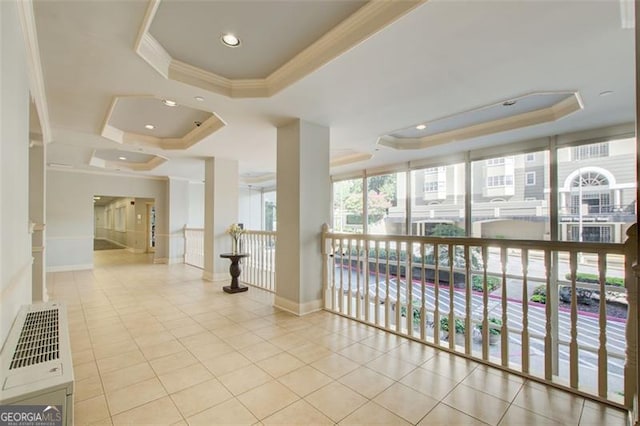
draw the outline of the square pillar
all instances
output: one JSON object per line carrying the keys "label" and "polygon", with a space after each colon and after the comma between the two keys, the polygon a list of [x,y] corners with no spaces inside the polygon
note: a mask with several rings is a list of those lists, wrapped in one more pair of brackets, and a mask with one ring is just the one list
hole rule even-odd
{"label": "square pillar", "polygon": [[204,229],[204,267],[203,278],[210,281],[229,280],[229,260],[219,258],[220,253],[231,252],[231,237],[225,232],[231,224],[238,222],[238,196],[239,190],[238,161],[234,160],[215,158],[207,158],[205,162],[205,185],[204,192],[205,206]]}
{"label": "square pillar", "polygon": [[321,236],[322,224],[330,222],[330,199],[329,152],[330,135],[329,128],[298,120],[277,129],[277,194],[276,294],[275,301],[276,307],[296,314],[303,315],[321,309],[323,305],[322,294],[322,273]]}

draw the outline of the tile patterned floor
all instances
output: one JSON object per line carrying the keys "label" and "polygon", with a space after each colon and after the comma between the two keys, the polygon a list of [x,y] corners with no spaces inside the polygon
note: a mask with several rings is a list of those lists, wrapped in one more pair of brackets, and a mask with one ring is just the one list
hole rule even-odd
{"label": "tile patterned floor", "polygon": [[211,283],[201,280],[201,271],[184,265],[150,265],[148,256],[115,251],[96,252],[95,270],[48,274],[49,298],[64,301],[68,309],[76,383],[75,398],[75,425],[124,425],[307,424],[480,425],[626,425],[623,412],[475,363],[322,311],[301,318],[273,309],[271,294],[254,289],[238,295],[227,295],[220,289],[226,282]]}

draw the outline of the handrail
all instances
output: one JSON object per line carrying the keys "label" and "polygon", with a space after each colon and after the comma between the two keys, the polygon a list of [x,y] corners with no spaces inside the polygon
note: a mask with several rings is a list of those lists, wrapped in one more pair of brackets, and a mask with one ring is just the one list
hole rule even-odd
{"label": "handrail", "polygon": [[[635,279],[631,279],[629,263],[636,258],[630,250],[630,239],[625,244],[564,241],[540,241],[461,237],[438,237],[334,233],[325,224],[322,235],[324,309],[329,311],[446,350],[543,382],[620,407],[630,407],[638,393],[636,344],[637,294]],[[628,300],[628,308],[621,305],[616,312],[608,310],[610,291]],[[624,287],[609,285],[608,276],[624,277]],[[540,288],[544,297],[529,301],[534,288]],[[463,340],[454,339],[453,329],[465,331]],[[589,283],[581,282],[582,274],[596,275]],[[599,304],[599,308],[587,310],[586,303]],[[587,299],[596,293],[599,299]],[[612,317],[625,312],[626,316]]]}

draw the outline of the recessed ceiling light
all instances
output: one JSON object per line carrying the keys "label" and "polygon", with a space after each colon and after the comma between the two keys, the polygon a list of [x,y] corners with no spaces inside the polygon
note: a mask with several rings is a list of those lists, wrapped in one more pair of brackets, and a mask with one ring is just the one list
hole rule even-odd
{"label": "recessed ceiling light", "polygon": [[599,95],[600,96],[604,97],[605,96],[611,95],[613,92],[613,91],[608,90],[606,91],[600,92]]}
{"label": "recessed ceiling light", "polygon": [[146,124],[144,127],[149,130],[151,130],[155,129],[155,126],[151,124]]}
{"label": "recessed ceiling light", "polygon": [[173,107],[177,106],[177,102],[173,100],[167,99],[163,99],[162,101],[164,105],[171,107]]}
{"label": "recessed ceiling light", "polygon": [[119,158],[118,156],[119,160],[126,160],[127,158],[123,156],[119,156]]}
{"label": "recessed ceiling light", "polygon": [[204,101],[204,98],[201,96],[196,96],[194,99],[200,102]]}
{"label": "recessed ceiling light", "polygon": [[229,33],[221,35],[221,39],[222,43],[226,46],[231,47],[238,47],[240,44],[240,39],[239,39],[234,35]]}
{"label": "recessed ceiling light", "polygon": [[419,124],[421,125],[417,125],[416,128],[418,130],[422,130],[426,129],[427,126],[423,124]]}
{"label": "recessed ceiling light", "polygon": [[517,101],[515,100],[509,100],[504,102],[503,101],[503,106],[511,106],[515,105]]}

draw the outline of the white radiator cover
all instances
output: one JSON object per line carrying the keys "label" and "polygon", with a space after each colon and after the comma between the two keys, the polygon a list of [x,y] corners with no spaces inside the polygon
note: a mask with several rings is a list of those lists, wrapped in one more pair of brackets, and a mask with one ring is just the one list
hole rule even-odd
{"label": "white radiator cover", "polygon": [[2,362],[0,374],[0,405],[62,405],[63,425],[73,425],[73,398],[74,378],[67,319],[65,307],[57,301],[23,306],[20,310],[0,354]]}

